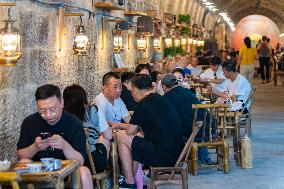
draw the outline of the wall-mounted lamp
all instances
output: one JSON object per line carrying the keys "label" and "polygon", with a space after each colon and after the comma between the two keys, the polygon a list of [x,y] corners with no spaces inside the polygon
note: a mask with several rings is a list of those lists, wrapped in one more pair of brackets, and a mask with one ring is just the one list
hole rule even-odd
{"label": "wall-mounted lamp", "polygon": [[186,46],[187,44],[187,39],[184,35],[180,40],[182,46]]}
{"label": "wall-mounted lamp", "polygon": [[64,40],[65,28],[65,24],[64,17],[71,16],[79,16],[80,18],[80,24],[77,28],[76,30],[76,34],[74,40],[73,48],[75,52],[75,54],[80,55],[85,55],[87,51],[89,44],[89,40],[87,34],[86,36],[86,31],[83,25],[82,24],[82,16],[84,16],[84,13],[81,13],[65,12],[65,8],[64,7],[60,7],[59,10],[59,50],[62,50],[64,47]]}
{"label": "wall-mounted lamp", "polygon": [[180,39],[176,38],[174,41],[175,47],[179,47],[180,45]]}
{"label": "wall-mounted lamp", "polygon": [[[20,34],[19,30],[14,28],[13,26],[14,20],[11,20],[10,11],[10,7],[8,9],[8,20],[5,20],[5,27],[1,29],[0,30],[0,65],[9,66],[15,66],[18,60],[21,56],[21,51]],[[0,6],[11,6],[15,6],[15,3],[0,3]]]}
{"label": "wall-mounted lamp", "polygon": [[160,37],[155,37],[153,40],[153,47],[155,50],[159,50],[160,48],[161,40],[160,42]]}
{"label": "wall-mounted lamp", "polygon": [[141,35],[140,38],[137,39],[137,49],[140,50],[146,50],[147,48],[147,41],[144,35]]}
{"label": "wall-mounted lamp", "polygon": [[122,40],[123,42],[121,34],[121,30],[115,30],[113,33],[113,40],[114,52],[119,52],[123,49],[122,46]]}
{"label": "wall-mounted lamp", "polygon": [[188,39],[188,44],[191,44],[189,45],[193,44],[193,39],[191,38]]}
{"label": "wall-mounted lamp", "polygon": [[80,23],[76,30],[76,34],[74,40],[73,49],[77,55],[86,55],[87,50],[89,46],[89,40],[87,34],[86,36],[86,31],[83,25],[82,24],[82,18],[80,15]]}
{"label": "wall-mounted lamp", "polygon": [[172,38],[170,37],[166,37],[165,40],[165,47],[168,48],[172,47]]}

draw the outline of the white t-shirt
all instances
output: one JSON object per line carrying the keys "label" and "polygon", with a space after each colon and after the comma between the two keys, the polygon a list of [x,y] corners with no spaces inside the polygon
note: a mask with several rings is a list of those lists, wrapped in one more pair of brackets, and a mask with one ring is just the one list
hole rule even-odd
{"label": "white t-shirt", "polygon": [[95,97],[95,103],[98,107],[100,112],[101,111],[104,114],[107,121],[111,121],[115,123],[120,123],[122,119],[130,115],[123,101],[119,98],[114,100],[114,105],[111,104],[103,94],[104,93],[100,93],[99,95]]}
{"label": "white t-shirt", "polygon": [[236,95],[236,99],[239,101],[242,100],[244,104],[250,95],[251,87],[248,81],[245,77],[240,74],[238,74],[236,79],[233,81],[232,82],[229,78],[226,83],[225,90],[223,91],[228,91],[230,96]]}
{"label": "white t-shirt", "polygon": [[193,68],[191,65],[187,66],[187,68],[191,70],[191,75],[195,76],[193,77],[199,76],[202,72],[202,68],[198,66],[194,67]]}
{"label": "white t-shirt", "polygon": [[[222,67],[220,65],[219,68],[216,73],[217,80],[218,79],[224,79],[224,81],[222,83],[218,84],[211,83],[212,89],[215,91],[221,92],[224,91],[226,84],[227,80],[223,73]],[[212,69],[213,68],[209,68],[207,69],[201,74],[200,75],[200,79],[204,81],[208,80],[209,79],[215,79],[214,72]]]}

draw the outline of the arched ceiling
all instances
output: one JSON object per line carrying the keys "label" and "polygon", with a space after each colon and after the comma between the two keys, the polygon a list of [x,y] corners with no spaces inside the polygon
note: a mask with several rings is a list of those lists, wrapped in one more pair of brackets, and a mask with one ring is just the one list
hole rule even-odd
{"label": "arched ceiling", "polygon": [[284,30],[284,0],[212,0],[217,6],[221,11],[223,11],[227,12],[234,22],[237,23],[243,18],[247,16],[257,14],[265,16],[269,18],[275,22],[278,26],[279,28],[283,28]]}

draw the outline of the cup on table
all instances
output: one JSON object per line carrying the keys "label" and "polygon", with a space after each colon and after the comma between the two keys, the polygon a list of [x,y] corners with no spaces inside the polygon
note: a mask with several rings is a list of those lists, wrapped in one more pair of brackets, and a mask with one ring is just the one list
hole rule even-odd
{"label": "cup on table", "polygon": [[28,170],[32,173],[39,172],[41,171],[42,164],[35,163],[33,164],[26,164],[26,166],[30,169]]}
{"label": "cup on table", "polygon": [[42,163],[45,168],[47,167],[52,163],[53,163],[54,158],[42,158],[40,159]]}

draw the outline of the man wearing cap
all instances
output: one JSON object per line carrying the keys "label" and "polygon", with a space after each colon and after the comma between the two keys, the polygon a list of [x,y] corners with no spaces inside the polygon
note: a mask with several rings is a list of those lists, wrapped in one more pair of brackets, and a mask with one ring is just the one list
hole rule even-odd
{"label": "man wearing cap", "polygon": [[[122,164],[123,171],[125,175],[125,182],[120,184],[120,188],[136,188],[136,184],[134,182],[134,174],[136,171],[138,162],[139,162],[147,166],[173,166],[177,160],[180,153],[183,147],[182,134],[182,125],[178,114],[174,107],[166,100],[163,97],[156,93],[152,84],[152,80],[150,76],[143,74],[135,75],[132,81],[132,94],[135,100],[138,104],[132,117],[130,123],[126,129],[119,131],[117,135],[119,155],[120,155]],[[138,131],[142,131],[144,133],[144,137],[138,136],[136,135]]]}
{"label": "man wearing cap", "polygon": [[[172,74],[167,74],[162,78],[161,82],[164,92],[165,90],[164,98],[165,98],[174,106],[178,113],[182,123],[183,131],[183,135],[186,139],[187,138],[189,137],[192,131],[193,120],[194,114],[192,108],[192,104],[200,104],[200,102],[192,91],[187,88],[178,85],[178,81],[176,77]],[[202,120],[202,115],[201,118]]]}

